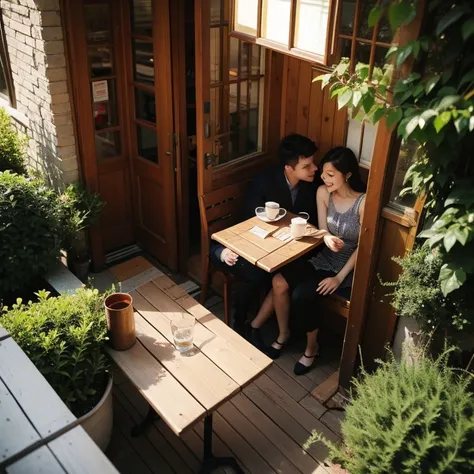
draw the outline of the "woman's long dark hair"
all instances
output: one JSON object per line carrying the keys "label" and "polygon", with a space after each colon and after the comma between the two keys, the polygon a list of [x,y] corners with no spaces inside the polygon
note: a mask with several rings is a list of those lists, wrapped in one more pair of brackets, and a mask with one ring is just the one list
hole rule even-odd
{"label": "woman's long dark hair", "polygon": [[345,175],[351,172],[348,183],[353,190],[357,192],[366,192],[366,185],[361,178],[357,159],[353,151],[346,147],[340,146],[341,147],[336,147],[328,151],[323,157],[319,164],[319,168],[322,172],[324,164],[331,163],[337,170]]}

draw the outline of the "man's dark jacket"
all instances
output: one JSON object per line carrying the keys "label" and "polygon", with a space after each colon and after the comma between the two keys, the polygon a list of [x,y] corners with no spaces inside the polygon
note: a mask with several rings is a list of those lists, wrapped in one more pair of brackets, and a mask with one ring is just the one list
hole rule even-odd
{"label": "man's dark jacket", "polygon": [[[298,192],[294,205],[292,202],[290,190],[285,176],[283,167],[279,166],[265,171],[256,177],[253,181],[247,196],[242,215],[242,220],[248,219],[255,216],[255,207],[264,206],[266,201],[274,201],[279,203],[281,207],[292,213],[307,212],[310,216],[309,222],[317,226],[316,190],[322,182],[318,173],[316,173],[315,180],[311,183],[300,181],[298,184]],[[210,253],[213,258],[220,260],[220,256],[225,247],[215,241],[211,241]]]}

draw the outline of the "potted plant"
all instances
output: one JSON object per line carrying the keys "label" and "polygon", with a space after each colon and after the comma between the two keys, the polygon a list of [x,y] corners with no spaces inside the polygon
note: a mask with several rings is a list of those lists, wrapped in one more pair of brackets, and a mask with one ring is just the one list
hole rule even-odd
{"label": "potted plant", "polygon": [[448,367],[449,354],[455,349],[445,350],[434,362],[424,351],[420,354],[416,364],[398,362],[393,358],[387,362],[382,362],[374,374],[363,373],[361,380],[354,380],[354,396],[347,406],[345,419],[341,422],[342,444],[336,445],[326,440],[316,433],[308,440],[307,445],[321,440],[329,447],[331,460],[344,468],[351,474],[375,473],[380,474],[425,473],[439,474],[443,473],[466,474],[474,472],[474,399],[472,395],[472,378],[467,373]]}
{"label": "potted plant", "polygon": [[63,207],[64,231],[64,246],[67,252],[68,266],[75,274],[78,278],[84,281],[88,274],[91,261],[87,248],[85,232],[89,227],[97,221],[105,204],[101,200],[99,194],[90,191],[79,183],[75,183],[68,186],[60,196],[60,200]]}
{"label": "potted plant", "polygon": [[84,428],[101,449],[105,450],[110,440],[113,419],[112,404],[112,377],[110,369],[111,363],[106,351],[107,327],[104,311],[105,295],[94,289],[78,289],[76,295],[49,296],[49,292],[43,291],[38,292],[38,302],[25,304],[20,300],[10,308],[3,308],[1,315],[1,323],[44,376],[63,401],[80,421]]}

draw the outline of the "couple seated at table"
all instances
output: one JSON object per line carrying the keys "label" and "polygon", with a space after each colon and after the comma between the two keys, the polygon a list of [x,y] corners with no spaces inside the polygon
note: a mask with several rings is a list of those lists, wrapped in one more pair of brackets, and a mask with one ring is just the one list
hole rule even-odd
{"label": "couple seated at table", "polygon": [[[273,277],[242,259],[230,250],[214,244],[214,257],[227,264],[228,269],[244,277],[243,293],[237,294],[235,301],[236,313],[234,319],[234,329],[243,334],[248,307],[252,298],[266,286],[270,289],[257,315],[251,323],[251,341],[263,350],[263,343],[259,329],[276,312],[279,334],[274,343],[264,351],[272,358],[277,359],[290,337],[290,315],[295,327],[307,333],[307,345],[304,354],[294,367],[295,374],[302,375],[309,371],[319,353],[317,338],[321,317],[317,309],[317,299],[334,293],[349,299],[354,265],[356,260],[358,240],[365,202],[365,186],[360,177],[357,159],[352,151],[344,147],[331,149],[320,162],[321,176],[316,174],[317,168],[312,158],[318,147],[308,138],[294,134],[283,139],[278,150],[280,168],[266,173],[257,179],[248,200],[249,206],[254,208],[269,200],[275,201],[291,212],[309,212],[310,221],[326,232],[323,238],[325,247],[316,253],[308,254],[289,264]],[[254,214],[247,209],[248,217]]]}

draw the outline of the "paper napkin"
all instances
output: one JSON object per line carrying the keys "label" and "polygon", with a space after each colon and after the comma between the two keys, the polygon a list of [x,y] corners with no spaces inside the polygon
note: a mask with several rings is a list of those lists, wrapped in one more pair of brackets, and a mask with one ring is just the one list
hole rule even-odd
{"label": "paper napkin", "polygon": [[263,239],[265,239],[268,235],[272,233],[272,231],[267,231],[257,226],[254,226],[254,227],[250,229],[250,232],[259,237]]}

